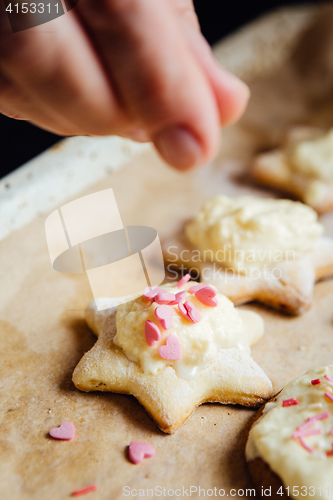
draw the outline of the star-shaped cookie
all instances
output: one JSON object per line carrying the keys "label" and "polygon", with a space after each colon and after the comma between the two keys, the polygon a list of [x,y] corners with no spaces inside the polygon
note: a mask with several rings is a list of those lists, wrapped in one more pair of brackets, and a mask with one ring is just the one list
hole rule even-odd
{"label": "star-shaped cookie", "polygon": [[[293,498],[297,496],[296,489],[298,484],[302,493],[306,492],[308,497],[330,499],[329,492],[333,486],[332,468],[333,464],[332,423],[333,423],[332,404],[333,366],[325,366],[310,370],[291,382],[259,411],[249,433],[245,454],[251,478],[259,493],[264,488],[271,487],[270,498],[279,499],[282,491],[295,493],[285,496]],[[321,488],[325,483],[325,492],[321,493]]]}
{"label": "star-shaped cookie", "polygon": [[[132,395],[140,402],[162,431],[173,434],[182,425],[198,405],[207,402],[217,402],[225,404],[239,404],[256,408],[271,397],[272,391],[272,384],[260,367],[254,362],[249,353],[244,350],[236,348],[219,349],[215,358],[211,361],[190,380],[180,378],[172,366],[166,366],[153,373],[145,373],[139,363],[129,360],[122,348],[117,346],[113,341],[116,331],[117,300],[109,298],[97,299],[99,308],[94,301],[87,307],[86,318],[87,322],[98,338],[93,348],[85,354],[75,369],[73,375],[73,381],[76,387],[83,391],[107,391]],[[253,345],[263,334],[263,324],[260,316],[253,312],[240,310],[239,314],[244,324],[244,329],[247,345]],[[144,331],[139,334],[144,335]]]}
{"label": "star-shaped cookie", "polygon": [[[288,132],[285,140],[281,147],[257,155],[254,159],[251,168],[251,174],[253,178],[261,184],[274,188],[295,197],[313,208],[319,213],[323,213],[333,209],[333,187],[332,172],[329,172],[328,163],[332,163],[328,158],[327,144],[324,149],[320,150],[320,146],[312,145],[311,141],[316,140],[321,140],[325,133],[323,130],[312,127],[293,127]],[[297,144],[307,147],[308,143],[314,151],[307,152],[305,149],[301,156],[305,156],[307,162],[305,171],[294,167],[292,161],[293,157],[291,153]],[[309,158],[316,154],[314,160],[319,172],[316,172],[310,162],[314,158]],[[330,154],[333,158],[333,140]],[[317,155],[315,150],[316,146],[318,150]]]}
{"label": "star-shaped cookie", "polygon": [[200,282],[212,285],[221,293],[227,296],[236,306],[252,301],[257,301],[289,314],[302,314],[311,307],[313,299],[313,291],[315,282],[333,276],[333,239],[326,237],[319,238],[312,250],[295,260],[277,262],[270,266],[255,269],[252,273],[246,275],[240,274],[232,270],[227,270],[220,264],[202,261],[198,257],[198,251],[186,238],[184,228],[178,234],[165,240],[163,244],[163,252],[166,263],[166,269],[173,273],[177,271],[190,271],[193,277],[200,278]]}

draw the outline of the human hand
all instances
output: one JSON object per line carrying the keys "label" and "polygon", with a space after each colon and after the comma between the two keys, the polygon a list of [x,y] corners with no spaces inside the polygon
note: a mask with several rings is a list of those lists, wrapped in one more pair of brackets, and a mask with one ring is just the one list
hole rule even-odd
{"label": "human hand", "polygon": [[185,169],[207,161],[216,153],[220,126],[235,122],[242,114],[248,101],[249,93],[247,86],[233,75],[221,68],[215,60],[207,43],[201,34],[191,0],[80,0],[77,6],[65,15],[41,26],[13,34],[2,2],[0,0],[0,112],[14,118],[25,119],[47,130],[62,135],[119,135],[141,141],[152,141],[164,160],[178,169]]}

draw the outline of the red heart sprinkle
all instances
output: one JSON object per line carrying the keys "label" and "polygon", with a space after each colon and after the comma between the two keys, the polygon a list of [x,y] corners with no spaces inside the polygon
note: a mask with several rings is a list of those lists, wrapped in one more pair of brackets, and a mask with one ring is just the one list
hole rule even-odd
{"label": "red heart sprinkle", "polygon": [[146,320],[145,325],[145,334],[146,340],[149,346],[154,346],[155,342],[160,340],[161,338],[161,333],[157,325],[153,322],[149,320]]}
{"label": "red heart sprinkle", "polygon": [[167,330],[171,328],[172,324],[172,320],[173,308],[168,305],[160,305],[162,306],[158,306],[155,310],[155,315],[156,317],[160,322],[163,328]]}
{"label": "red heart sprinkle", "polygon": [[169,303],[174,301],[175,299],[175,295],[176,294],[163,292],[164,293],[160,293],[156,294],[155,299],[156,303],[161,304],[169,304]]}
{"label": "red heart sprinkle", "polygon": [[63,440],[70,440],[74,438],[75,434],[75,427],[73,423],[68,421],[64,421],[60,426],[60,427],[53,428],[49,431],[49,435],[54,438],[56,439]]}
{"label": "red heart sprinkle", "polygon": [[215,307],[219,304],[216,298],[216,291],[210,287],[206,286],[207,287],[201,288],[195,292],[195,297],[199,300],[204,304],[211,307]]}
{"label": "red heart sprinkle", "polygon": [[179,303],[178,306],[181,313],[186,319],[193,323],[198,323],[201,319],[201,317],[198,311],[193,303],[189,301],[185,301],[184,303]]}
{"label": "red heart sprinkle", "polygon": [[145,458],[149,458],[154,456],[155,454],[155,450],[153,446],[149,444],[144,442],[135,441],[130,443],[129,448],[129,458],[132,463],[137,464],[141,462]]}
{"label": "red heart sprinkle", "polygon": [[177,337],[173,335],[169,335],[166,340],[166,345],[162,346],[159,347],[158,352],[160,356],[164,359],[171,360],[180,360],[182,357],[182,352],[180,343]]}

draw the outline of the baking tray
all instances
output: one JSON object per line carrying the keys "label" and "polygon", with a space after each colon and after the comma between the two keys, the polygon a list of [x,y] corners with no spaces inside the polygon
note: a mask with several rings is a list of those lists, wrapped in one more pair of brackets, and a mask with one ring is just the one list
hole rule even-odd
{"label": "baking tray", "polygon": [[[46,244],[44,225],[48,213],[68,200],[111,187],[115,195],[124,225],[142,225],[154,227],[162,239],[177,231],[182,222],[195,214],[204,200],[216,194],[278,196],[253,184],[247,175],[250,158],[258,150],[278,143],[286,127],[297,122],[329,125],[328,105],[314,97],[314,93],[298,96],[293,58],[302,44],[303,33],[318,15],[318,8],[304,7],[279,10],[253,23],[217,46],[215,51],[222,62],[250,83],[252,99],[247,113],[240,123],[222,131],[220,152],[216,160],[202,168],[183,174],[167,168],[149,146],[137,146],[117,138],[76,138],[65,141],[3,180],[0,187],[3,239],[0,245],[1,278],[0,285],[0,419],[0,497],[7,500],[42,499],[57,500],[68,498],[72,491],[96,483],[98,488],[90,497],[100,500],[132,498],[142,490],[146,498],[169,498],[181,492],[181,497],[202,498],[204,489],[206,495],[243,497],[253,487],[246,469],[244,449],[248,426],[255,412],[247,408],[210,404],[201,405],[174,435],[164,435],[132,396],[104,393],[82,393],[75,388],[71,380],[73,369],[86,351],[94,345],[95,338],[84,322],[84,309],[93,297],[85,275],[61,274],[52,269]],[[272,380],[276,392],[288,382],[311,367],[331,363],[333,347],[332,303],[333,280],[316,284],[313,308],[301,317],[288,317],[254,303],[244,307],[261,313],[265,322],[265,336],[253,349],[253,357]],[[156,456],[136,466],[127,460],[127,446],[132,440],[147,441],[156,447]],[[66,420],[76,423],[76,438],[71,442],[51,440],[47,431]],[[333,236],[333,215],[320,217],[328,235]],[[97,169],[96,177],[80,179],[80,168],[85,172]],[[66,178],[66,193],[58,188]]]}

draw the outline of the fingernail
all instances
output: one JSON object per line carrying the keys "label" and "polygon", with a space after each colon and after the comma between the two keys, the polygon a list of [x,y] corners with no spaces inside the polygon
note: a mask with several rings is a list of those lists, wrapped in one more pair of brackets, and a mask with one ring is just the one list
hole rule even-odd
{"label": "fingernail", "polygon": [[171,127],[159,133],[154,139],[155,146],[165,161],[171,165],[179,169],[186,169],[198,165],[203,157],[203,152],[200,144],[197,138],[186,128],[182,126],[174,126],[176,127]]}
{"label": "fingernail", "polygon": [[235,88],[239,89],[242,93],[244,93],[247,99],[250,97],[250,90],[247,84],[240,79],[235,75],[226,70],[220,66],[219,67],[221,78],[223,82],[224,87],[226,87],[230,88],[233,92]]}

